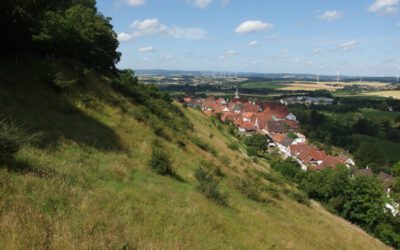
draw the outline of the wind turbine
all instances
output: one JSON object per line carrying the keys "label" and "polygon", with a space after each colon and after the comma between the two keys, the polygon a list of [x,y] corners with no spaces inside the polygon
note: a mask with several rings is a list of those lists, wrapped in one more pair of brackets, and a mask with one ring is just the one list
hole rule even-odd
{"label": "wind turbine", "polygon": [[337,83],[339,83],[340,77],[340,72],[341,71],[337,70]]}
{"label": "wind turbine", "polygon": [[318,72],[317,77],[317,83],[319,83],[320,79],[320,74]]}

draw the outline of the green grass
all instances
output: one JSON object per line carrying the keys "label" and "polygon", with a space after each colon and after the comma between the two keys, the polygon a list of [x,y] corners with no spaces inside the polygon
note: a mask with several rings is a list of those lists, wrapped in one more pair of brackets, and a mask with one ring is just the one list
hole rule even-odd
{"label": "green grass", "polygon": [[395,121],[396,118],[400,117],[400,112],[396,112],[382,111],[373,109],[363,108],[365,109],[360,109],[362,115],[367,118],[373,120],[381,121],[384,120],[391,121]]}
{"label": "green grass", "polygon": [[[164,149],[173,158],[173,167],[182,180],[158,175],[151,170],[148,164],[151,157],[151,144],[160,138],[146,122],[136,120],[128,111],[137,107],[109,87],[103,77],[93,76],[85,78],[85,85],[77,91],[58,93],[42,78],[45,72],[64,70],[57,62],[30,65],[16,69],[5,65],[6,71],[0,71],[0,106],[1,114],[22,123],[29,134],[40,133],[40,141],[24,146],[17,154],[13,163],[0,165],[0,249],[211,249],[386,249],[387,247],[358,228],[327,212],[314,202],[309,207],[282,193],[279,199],[268,196],[273,202],[266,204],[249,199],[235,188],[235,179],[245,176],[244,170],[253,169],[273,174],[265,161],[261,160],[256,164],[240,152],[229,149],[226,145],[236,139],[229,135],[225,126],[221,129],[206,116],[197,111],[183,109],[184,113],[194,125],[194,131],[187,137],[179,137],[186,145],[183,149],[173,140],[163,142]],[[197,191],[193,172],[206,161],[222,170],[221,191],[229,193],[228,206],[220,206]],[[190,136],[195,136],[218,150],[217,156],[203,150],[190,142]]]}

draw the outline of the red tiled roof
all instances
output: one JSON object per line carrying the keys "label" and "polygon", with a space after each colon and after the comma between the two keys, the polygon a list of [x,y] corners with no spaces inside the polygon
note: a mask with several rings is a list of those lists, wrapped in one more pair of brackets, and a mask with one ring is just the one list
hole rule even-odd
{"label": "red tiled roof", "polygon": [[193,101],[192,98],[188,97],[184,98],[183,97],[183,101],[186,103],[189,103]]}

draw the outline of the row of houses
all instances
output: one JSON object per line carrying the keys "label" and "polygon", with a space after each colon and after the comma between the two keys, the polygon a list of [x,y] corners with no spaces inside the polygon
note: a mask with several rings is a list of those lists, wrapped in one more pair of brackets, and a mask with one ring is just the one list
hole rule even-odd
{"label": "row of houses", "polygon": [[300,125],[295,115],[290,112],[284,104],[275,102],[263,101],[259,101],[252,99],[240,98],[237,91],[233,99],[227,100],[224,98],[216,98],[212,96],[205,98],[192,98],[188,97],[183,99],[184,103],[189,107],[201,109],[206,114],[210,116],[215,115],[220,117],[221,121],[227,123],[231,123],[237,127],[240,133],[247,135],[256,133],[265,135],[269,148],[277,148],[284,158],[292,157],[298,161],[303,170],[321,170],[325,168],[334,168],[340,164],[348,166],[346,167],[354,166],[353,160],[346,155],[334,156],[329,155],[324,151],[308,143],[307,139],[304,135],[300,133]]}
{"label": "row of houses", "polygon": [[300,96],[298,97],[293,97],[282,99],[279,101],[283,104],[286,105],[294,104],[313,105],[331,105],[333,104],[335,100],[333,98],[321,97],[312,97],[304,96]]}

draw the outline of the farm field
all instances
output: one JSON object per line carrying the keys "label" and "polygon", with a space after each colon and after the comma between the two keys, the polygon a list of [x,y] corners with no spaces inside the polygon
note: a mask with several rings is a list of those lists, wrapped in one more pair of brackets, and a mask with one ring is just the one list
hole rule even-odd
{"label": "farm field", "polygon": [[342,88],[335,86],[331,85],[328,83],[317,83],[297,82],[293,82],[295,83],[287,84],[287,85],[280,88],[278,89],[282,90],[293,91],[299,90],[310,91],[322,90],[335,91]]}
{"label": "farm field", "polygon": [[393,91],[387,91],[371,92],[363,93],[364,96],[373,96],[388,97],[392,97],[396,99],[400,99],[400,90],[395,90]]}
{"label": "farm field", "polygon": [[382,87],[388,84],[387,83],[379,82],[338,82],[340,83],[334,82],[322,82],[316,83],[318,82],[297,81],[291,82],[267,81],[263,82],[262,80],[258,82],[248,82],[242,85],[241,84],[241,88],[246,89],[264,89],[285,90],[290,91],[303,90],[308,91],[323,90],[334,91],[341,90],[343,87],[353,85],[366,85],[372,87]]}

